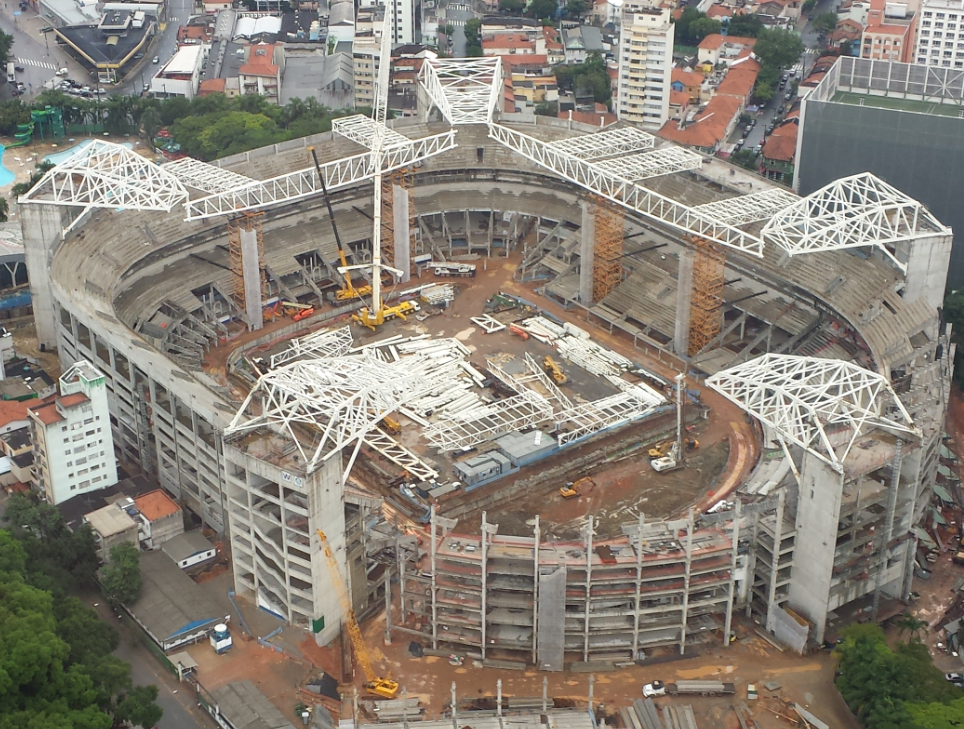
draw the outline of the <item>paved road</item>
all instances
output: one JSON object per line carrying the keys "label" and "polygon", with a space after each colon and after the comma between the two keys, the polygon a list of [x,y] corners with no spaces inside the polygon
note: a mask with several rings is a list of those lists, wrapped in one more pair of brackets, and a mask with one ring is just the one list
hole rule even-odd
{"label": "paved road", "polygon": [[445,24],[453,26],[453,44],[451,52],[453,57],[460,58],[466,57],[466,41],[464,33],[464,28],[465,22],[478,16],[467,3],[449,3],[445,9],[446,15]]}
{"label": "paved road", "polygon": [[179,684],[174,676],[167,671],[141,641],[137,628],[126,615],[121,619],[102,601],[95,608],[103,619],[113,625],[118,631],[121,640],[115,655],[131,664],[133,681],[137,685],[158,685],[159,691],[157,702],[165,713],[158,725],[159,729],[210,729],[215,726],[214,722],[198,708],[192,693],[185,685]]}

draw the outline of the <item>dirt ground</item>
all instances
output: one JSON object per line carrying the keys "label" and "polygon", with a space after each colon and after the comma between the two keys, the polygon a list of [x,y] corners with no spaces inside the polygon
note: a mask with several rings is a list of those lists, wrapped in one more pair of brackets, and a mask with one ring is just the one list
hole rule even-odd
{"label": "dirt ground", "polygon": [[33,317],[25,317],[6,325],[13,335],[15,352],[20,356],[26,357],[39,362],[43,370],[52,378],[56,380],[60,377],[61,370],[58,356],[54,352],[48,351],[40,352]]}
{"label": "dirt ground", "polygon": [[[785,729],[787,723],[766,709],[786,713],[784,701],[799,702],[835,729],[857,729],[859,725],[833,686],[835,660],[827,650],[805,657],[780,652],[748,631],[752,627],[737,624],[736,631],[742,638],[725,650],[718,642],[699,656],[653,665],[595,674],[593,691],[594,703],[610,711],[629,705],[641,694],[641,685],[656,679],[664,680],[714,678],[736,684],[736,694],[731,697],[661,698],[656,703],[692,704],[699,726],[723,729],[740,729],[732,705],[746,700],[746,685],[753,682],[760,691],[760,701],[748,704],[761,729]],[[382,645],[383,623],[378,619],[365,627],[365,634],[371,647],[379,669],[399,680],[409,696],[418,696],[425,707],[427,717],[439,717],[449,700],[451,683],[455,682],[458,697],[467,699],[496,696],[496,680],[502,679],[503,696],[542,696],[543,677],[548,680],[548,696],[569,699],[578,706],[588,706],[590,674],[569,672],[549,673],[530,670],[523,672],[476,667],[469,659],[457,668],[441,657],[412,658],[406,640],[397,640],[390,646]],[[782,687],[774,692],[763,690],[762,684],[777,681]]]}

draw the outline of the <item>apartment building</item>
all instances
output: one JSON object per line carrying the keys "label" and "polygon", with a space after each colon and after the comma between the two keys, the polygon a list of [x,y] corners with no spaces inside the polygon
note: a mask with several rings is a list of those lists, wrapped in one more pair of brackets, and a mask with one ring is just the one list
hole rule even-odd
{"label": "apartment building", "polygon": [[919,12],[920,21],[917,35],[915,56],[917,64],[959,69],[964,68],[964,0],[922,0]]}
{"label": "apartment building", "polygon": [[[872,0],[865,27],[862,34],[860,46],[860,56],[866,59],[911,62],[914,54],[914,36],[917,17],[913,10],[906,3],[890,2],[883,0]],[[943,52],[935,58],[944,59]],[[959,56],[964,61],[964,51]],[[934,48],[940,48],[937,43]]]}
{"label": "apartment building", "polygon": [[[390,14],[392,18],[392,35],[391,39],[393,47],[400,44],[407,44],[416,42],[416,14],[420,12],[420,4],[415,0],[394,0],[394,12]],[[362,0],[358,7],[358,13],[379,8],[381,12],[387,12],[388,8],[384,2],[371,0]]]}
{"label": "apartment building", "polygon": [[631,0],[623,5],[621,16],[618,75],[619,79],[614,110],[620,120],[637,124],[650,129],[659,129],[669,117],[674,30],[669,9],[650,6]]}
{"label": "apartment building", "polygon": [[29,409],[30,426],[35,450],[35,487],[49,503],[56,504],[78,495],[108,487],[117,483],[117,472],[109,425],[110,419],[104,375],[88,361],[78,361],[60,377],[59,386],[60,394]]}

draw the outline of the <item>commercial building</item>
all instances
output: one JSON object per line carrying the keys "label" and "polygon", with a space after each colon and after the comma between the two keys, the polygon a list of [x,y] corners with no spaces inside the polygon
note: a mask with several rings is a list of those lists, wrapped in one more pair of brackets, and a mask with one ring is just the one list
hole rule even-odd
{"label": "commercial building", "polygon": [[95,539],[99,559],[103,562],[109,562],[111,549],[122,544],[129,544],[137,548],[138,542],[138,525],[131,514],[123,507],[130,499],[120,499],[88,514],[84,515],[83,520],[90,527]]}
{"label": "commercial building", "polygon": [[34,486],[49,503],[56,504],[83,493],[109,487],[117,482],[117,472],[109,425],[111,417],[109,411],[105,376],[87,360],[81,360],[68,368],[59,380],[60,394],[42,404],[32,406],[29,411],[35,458],[35,477]]}
{"label": "commercial building", "polygon": [[[833,65],[811,93],[802,99],[793,186],[800,194],[808,194],[842,176],[869,171],[885,180],[900,180],[903,189],[926,206],[956,232],[964,230],[964,213],[954,192],[962,181],[960,161],[964,152],[964,121],[960,117],[964,88],[959,72],[952,69],[884,61],[842,58]],[[964,247],[956,243],[951,254],[947,283],[951,289],[964,285]]]}
{"label": "commercial building", "polygon": [[71,25],[54,26],[52,31],[58,44],[91,73],[96,75],[101,84],[113,84],[123,79],[136,64],[136,55],[145,53],[156,31],[157,19],[141,10],[109,10],[104,13],[98,25],[86,23]]}
{"label": "commercial building", "polygon": [[285,65],[285,54],[283,44],[268,44],[261,43],[245,46],[244,51],[244,60],[239,71],[239,94],[244,95],[261,95],[277,105],[280,99],[280,92]]}
{"label": "commercial building", "polygon": [[[860,57],[866,59],[898,61],[908,63],[913,62],[915,57],[914,44],[917,17],[910,4],[883,0],[871,0],[870,8],[860,41]],[[943,52],[933,55],[920,53],[920,49],[939,50],[942,46],[940,39],[943,34],[938,30],[927,30],[932,43],[923,42],[923,28],[920,35],[917,56],[944,60],[945,56]],[[952,47],[945,42],[945,47]],[[964,59],[964,53],[959,58]]]}
{"label": "commercial building", "polygon": [[151,92],[158,98],[184,97],[190,100],[197,94],[204,66],[207,56],[207,48],[201,44],[194,44],[181,46],[174,55],[151,80],[150,85]]}
{"label": "commercial building", "polygon": [[[964,68],[964,4],[959,0],[922,0],[919,9],[919,23],[914,58],[916,63],[934,67],[959,69]],[[912,60],[901,58],[896,60]]]}
{"label": "commercial building", "polygon": [[614,111],[619,119],[652,130],[659,129],[669,118],[674,30],[669,9],[656,7],[630,0],[622,5],[619,42],[618,83],[614,104]]}

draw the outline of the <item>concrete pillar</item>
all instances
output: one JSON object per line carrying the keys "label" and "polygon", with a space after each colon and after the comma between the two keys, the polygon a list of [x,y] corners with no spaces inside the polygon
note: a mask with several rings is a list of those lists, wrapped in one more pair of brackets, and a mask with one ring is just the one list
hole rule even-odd
{"label": "concrete pillar", "polygon": [[800,471],[800,485],[797,509],[794,560],[789,596],[791,606],[814,624],[812,639],[822,644],[826,624],[843,484],[843,477],[822,460],[805,450]]}
{"label": "concrete pillar", "polygon": [[933,308],[942,307],[953,239],[952,235],[936,235],[931,237],[916,239],[900,246],[897,257],[906,262],[907,268],[903,297],[909,301],[924,297]]}
{"label": "concrete pillar", "polygon": [[684,249],[680,252],[677,291],[677,298],[676,321],[674,343],[674,350],[677,355],[684,358],[688,357],[688,342],[690,325],[691,305],[695,252],[690,249]]}
{"label": "concrete pillar", "polygon": [[49,348],[57,347],[57,317],[51,284],[50,267],[52,256],[60,244],[63,230],[67,223],[64,207],[44,204],[25,204],[18,206],[21,224],[36,330],[39,344]]}
{"label": "concrete pillar", "polygon": [[587,306],[592,305],[594,250],[594,216],[590,205],[587,200],[580,203],[582,213],[581,226],[580,269],[580,301]]}
{"label": "concrete pillar", "polygon": [[243,285],[245,297],[245,316],[252,330],[260,330],[263,326],[263,309],[261,275],[258,245],[258,238],[256,229],[248,229],[240,228],[240,239],[242,262]]}
{"label": "concrete pillar", "polygon": [[780,556],[782,541],[782,532],[784,520],[786,493],[786,489],[780,489],[775,518],[774,531],[774,545],[771,554],[771,561],[770,580],[768,590],[766,629],[771,632],[775,632],[775,622],[774,611],[776,599],[776,591],[780,561]]}
{"label": "concrete pillar", "polygon": [[393,185],[393,210],[394,242],[394,260],[386,263],[402,271],[401,282],[406,283],[410,280],[411,258],[410,241],[411,237],[409,211],[410,199],[408,190],[398,185]]}

